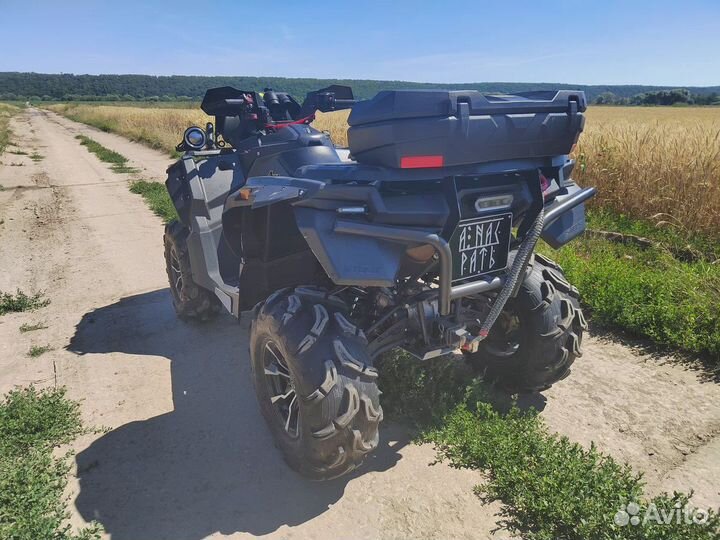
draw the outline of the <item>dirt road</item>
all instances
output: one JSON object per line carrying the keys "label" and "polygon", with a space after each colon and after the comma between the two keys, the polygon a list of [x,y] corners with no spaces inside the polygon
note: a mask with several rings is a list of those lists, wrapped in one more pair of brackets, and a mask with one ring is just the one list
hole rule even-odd
{"label": "dirt road", "polygon": [[[0,290],[44,290],[53,303],[39,311],[0,317],[0,393],[24,384],[68,386],[70,396],[81,401],[86,424],[107,427],[107,433],[85,436],[76,442],[77,468],[71,481],[73,524],[98,519],[113,540],[196,540],[207,537],[265,535],[282,538],[508,538],[506,531],[495,531],[499,505],[482,505],[472,494],[472,486],[483,481],[480,473],[431,464],[433,449],[410,444],[402,427],[387,424],[382,428],[380,449],[359,472],[347,478],[321,484],[304,481],[285,467],[260,417],[251,386],[247,348],[247,324],[225,316],[210,325],[194,326],[179,322],[172,311],[162,257],[162,225],[127,187],[127,175],[114,174],[73,138],[82,132],[131,159],[143,178],[161,179],[169,160],[160,153],[43,111],[29,109],[13,120],[14,142],[0,161]],[[545,394],[524,400],[541,409],[551,428],[587,445],[594,439],[600,447],[645,473],[651,490],[696,489],[696,504],[720,506],[717,480],[720,470],[720,385],[665,358],[651,357],[606,338],[591,337],[573,375]],[[35,359],[26,356],[30,346],[48,344],[53,350]],[[19,325],[44,321],[48,329],[20,334]],[[19,150],[44,156],[40,161],[12,153]]]}

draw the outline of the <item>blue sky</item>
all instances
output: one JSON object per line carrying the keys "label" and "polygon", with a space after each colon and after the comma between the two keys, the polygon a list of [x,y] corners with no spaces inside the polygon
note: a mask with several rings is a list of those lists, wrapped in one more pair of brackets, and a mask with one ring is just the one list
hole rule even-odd
{"label": "blue sky", "polygon": [[400,0],[394,2],[290,1],[160,1],[0,0],[4,52],[0,57],[0,71],[33,71],[37,72],[244,75],[333,78],[363,78],[442,82],[518,81],[599,84],[720,85],[720,0],[593,1],[547,0],[421,2]]}

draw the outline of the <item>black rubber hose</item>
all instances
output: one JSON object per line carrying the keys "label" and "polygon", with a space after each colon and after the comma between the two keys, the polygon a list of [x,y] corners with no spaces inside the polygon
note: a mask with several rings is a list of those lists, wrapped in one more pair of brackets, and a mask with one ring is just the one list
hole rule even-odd
{"label": "black rubber hose", "polygon": [[480,330],[479,335],[481,340],[485,339],[488,335],[490,330],[496,321],[510,297],[514,294],[521,275],[523,275],[538,240],[543,230],[544,218],[544,210],[541,210],[534,222],[524,241],[521,244],[514,259],[511,269],[503,287],[494,302]]}

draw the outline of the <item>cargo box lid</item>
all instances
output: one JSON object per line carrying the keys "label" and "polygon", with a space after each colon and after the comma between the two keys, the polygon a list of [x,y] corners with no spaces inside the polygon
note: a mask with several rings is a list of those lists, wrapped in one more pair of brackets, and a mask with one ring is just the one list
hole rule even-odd
{"label": "cargo box lid", "polygon": [[389,167],[439,167],[504,160],[543,157],[567,154],[583,129],[586,100],[583,92],[566,90],[531,92],[509,95],[484,95],[477,91],[415,90],[380,91],[373,99],[355,104],[348,120],[349,126],[348,137],[351,154],[358,162]]}
{"label": "cargo box lid", "polygon": [[474,90],[447,91],[443,90],[396,90],[380,92],[370,100],[362,101],[354,105],[347,123],[352,126],[397,119],[443,116],[450,116],[456,114],[458,102],[468,103],[470,115],[480,115],[567,112],[571,101],[577,103],[577,112],[584,112],[587,107],[584,92],[567,90],[553,91],[539,91],[514,94],[498,94],[486,95]]}

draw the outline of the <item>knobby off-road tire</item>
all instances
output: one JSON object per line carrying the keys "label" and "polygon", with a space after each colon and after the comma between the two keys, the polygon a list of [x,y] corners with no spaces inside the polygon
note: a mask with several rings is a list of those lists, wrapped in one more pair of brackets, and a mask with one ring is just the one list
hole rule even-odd
{"label": "knobby off-road tire", "polygon": [[317,480],[331,479],[347,473],[357,467],[368,453],[375,449],[378,443],[378,428],[383,416],[377,384],[377,372],[367,351],[367,341],[362,331],[347,319],[347,307],[340,299],[314,287],[279,290],[256,308],[250,331],[250,350],[254,384],[261,411],[268,424],[276,443],[290,467],[304,475]]}
{"label": "knobby off-road tire", "polygon": [[198,286],[193,280],[186,240],[189,230],[177,221],[173,221],[165,226],[164,241],[164,251],[168,278],[174,306],[178,317],[182,320],[206,321],[216,316],[220,310],[220,303],[213,293]]}
{"label": "knobby off-road tire", "polygon": [[580,306],[578,290],[567,281],[561,267],[553,261],[539,254],[535,254],[516,297],[509,300],[486,340],[481,342],[479,351],[468,356],[470,363],[489,380],[495,381],[504,388],[518,392],[530,392],[544,390],[568,376],[573,362],[582,355],[581,347],[583,331],[587,330],[587,324]]}

